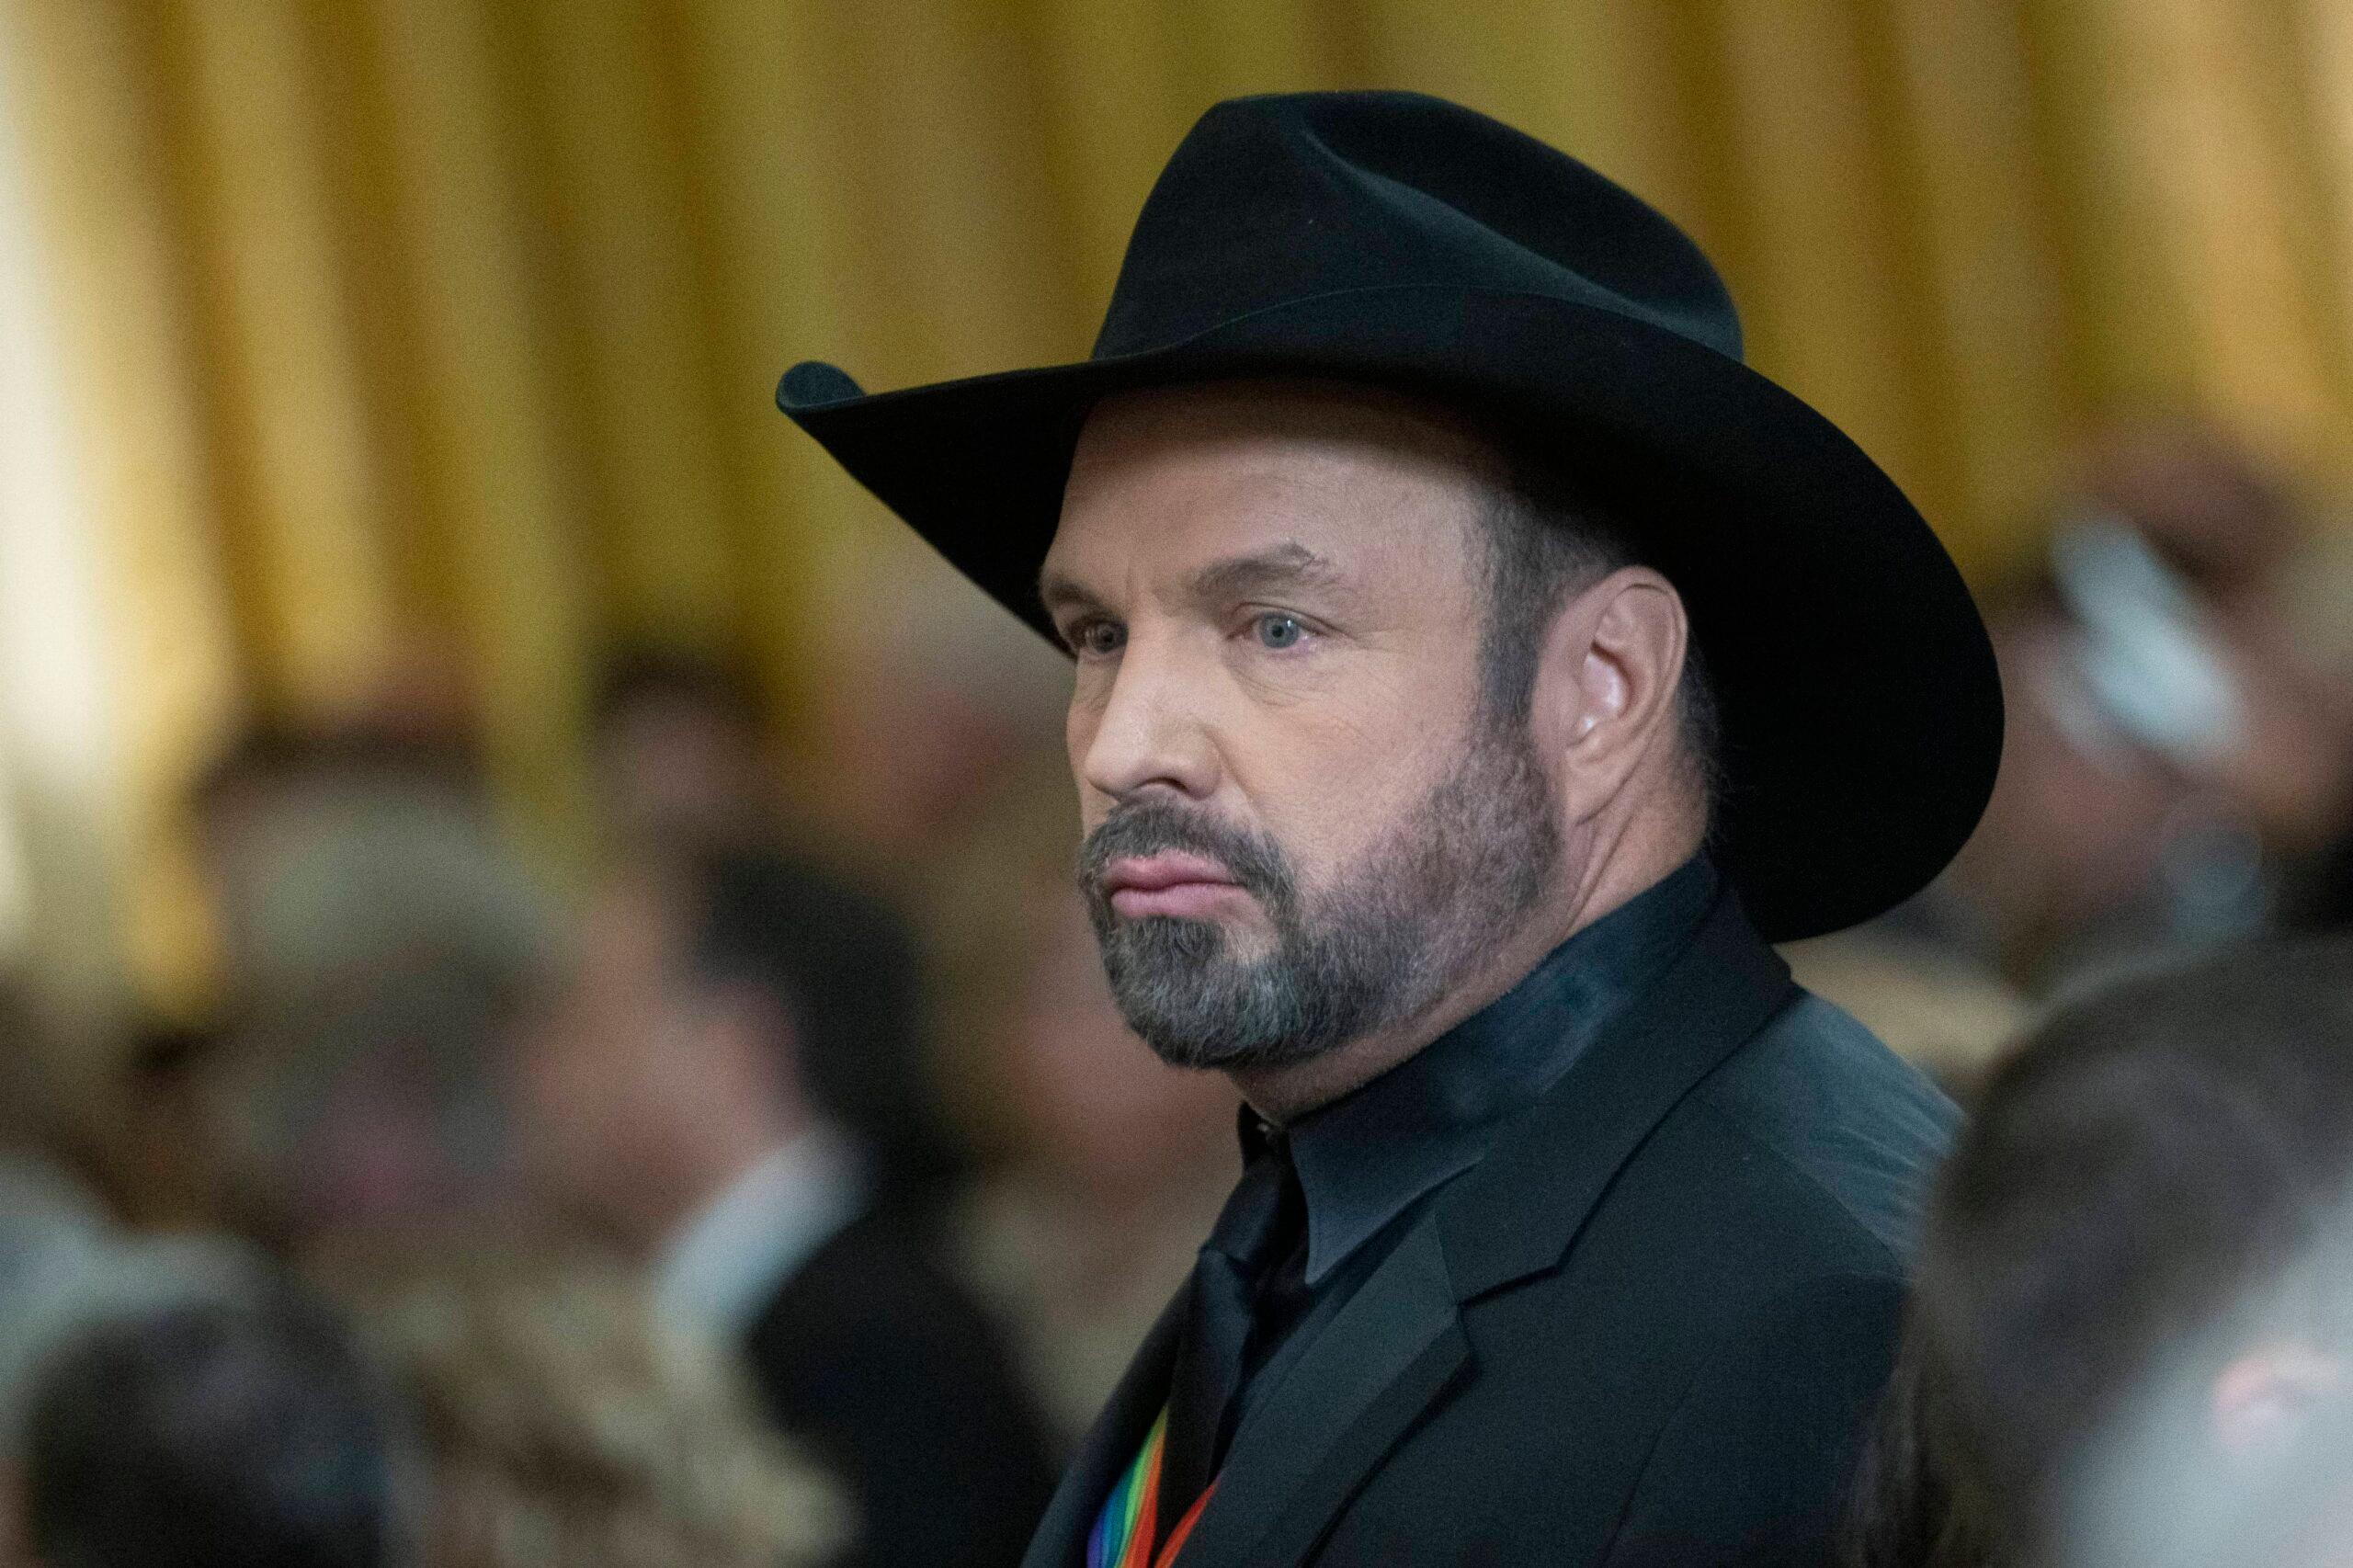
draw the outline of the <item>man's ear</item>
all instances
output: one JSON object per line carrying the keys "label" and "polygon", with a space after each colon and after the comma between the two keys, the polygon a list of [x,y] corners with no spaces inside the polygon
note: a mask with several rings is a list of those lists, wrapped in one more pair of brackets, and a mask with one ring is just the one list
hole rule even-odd
{"label": "man's ear", "polygon": [[1540,744],[1565,762],[1563,779],[1571,820],[1586,821],[1620,792],[1640,769],[1671,758],[1676,743],[1677,699],[1688,641],[1688,620],[1678,594],[1658,572],[1638,565],[1614,571],[1573,597],[1554,619],[1543,653],[1536,694]]}
{"label": "man's ear", "polygon": [[2232,1458],[2249,1458],[2275,1452],[2295,1441],[2315,1408],[2340,1394],[2346,1372],[2341,1358],[2297,1340],[2260,1346],[2233,1359],[2215,1379],[2210,1396],[2210,1418],[2218,1448]]}

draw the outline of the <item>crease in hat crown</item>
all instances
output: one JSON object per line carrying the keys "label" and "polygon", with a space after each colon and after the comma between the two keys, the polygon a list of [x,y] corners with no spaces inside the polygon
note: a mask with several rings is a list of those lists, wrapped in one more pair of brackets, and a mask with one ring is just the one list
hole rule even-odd
{"label": "crease in hat crown", "polygon": [[[1729,292],[1699,247],[1663,214],[1576,159],[1476,111],[1421,94],[1328,92],[1235,98],[1211,108],[1178,146],[1143,203],[1093,355],[1100,358],[1171,346],[1258,308],[1348,290],[1446,285],[1552,296],[1641,319],[1739,359],[1742,335]],[[1189,294],[1188,274],[1212,286]]]}

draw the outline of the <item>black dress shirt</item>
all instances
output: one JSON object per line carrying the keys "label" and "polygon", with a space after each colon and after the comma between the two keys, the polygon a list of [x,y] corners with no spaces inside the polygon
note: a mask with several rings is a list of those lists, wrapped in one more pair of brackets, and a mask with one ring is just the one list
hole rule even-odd
{"label": "black dress shirt", "polygon": [[1243,1109],[1240,1131],[1246,1163],[1270,1140],[1286,1140],[1305,1199],[1307,1232],[1262,1297],[1233,1426],[1247,1417],[1444,1187],[1478,1165],[1501,1132],[1558,1081],[1584,1051],[1683,952],[1717,896],[1718,875],[1703,855],[1562,943],[1510,991],[1379,1077],[1280,1130]]}

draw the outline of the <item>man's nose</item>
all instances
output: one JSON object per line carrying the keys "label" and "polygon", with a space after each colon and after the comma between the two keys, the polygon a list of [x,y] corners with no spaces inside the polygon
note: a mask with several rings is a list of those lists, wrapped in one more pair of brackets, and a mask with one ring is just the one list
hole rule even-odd
{"label": "man's nose", "polygon": [[1199,681],[1187,678],[1175,661],[1150,645],[1131,642],[1104,700],[1092,718],[1091,732],[1084,733],[1079,763],[1080,778],[1088,787],[1114,800],[1122,801],[1158,788],[1196,799],[1207,799],[1218,783],[1218,755],[1199,709]]}

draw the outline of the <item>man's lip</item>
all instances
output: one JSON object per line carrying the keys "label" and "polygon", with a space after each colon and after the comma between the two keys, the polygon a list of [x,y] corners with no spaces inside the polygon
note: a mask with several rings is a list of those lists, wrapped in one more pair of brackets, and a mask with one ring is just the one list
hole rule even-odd
{"label": "man's lip", "polygon": [[1107,894],[1128,891],[1154,892],[1179,885],[1202,883],[1235,886],[1235,879],[1223,867],[1203,857],[1171,851],[1145,857],[1131,857],[1114,861],[1107,869],[1102,882]]}

